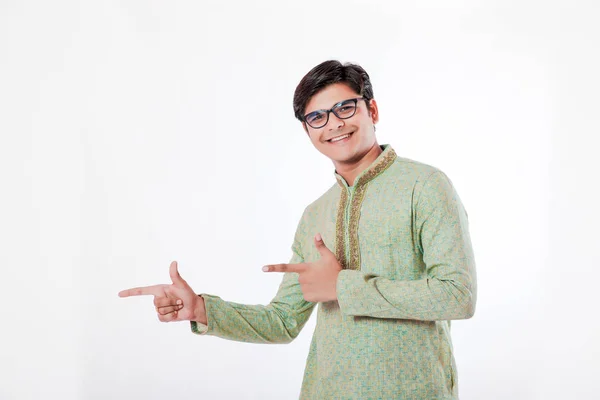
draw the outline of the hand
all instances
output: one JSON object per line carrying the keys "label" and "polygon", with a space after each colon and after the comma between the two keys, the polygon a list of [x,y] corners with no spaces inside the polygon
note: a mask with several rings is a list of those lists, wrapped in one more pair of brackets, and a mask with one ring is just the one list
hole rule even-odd
{"label": "hand", "polygon": [[298,280],[300,284],[304,299],[310,302],[324,302],[337,300],[337,293],[336,289],[338,274],[343,269],[341,265],[334,255],[325,245],[320,234],[317,234],[314,239],[315,246],[320,254],[320,259],[314,263],[284,264],[268,265],[262,268],[264,272],[295,272],[299,274]]}
{"label": "hand", "polygon": [[197,295],[187,283],[180,275],[177,268],[177,262],[173,261],[170,265],[170,277],[172,281],[171,285],[165,284],[127,289],[118,293],[119,297],[124,297],[146,295],[154,295],[154,305],[155,305],[159,320],[163,322],[182,321],[186,320],[199,322],[205,324],[207,323],[205,306],[203,298]]}

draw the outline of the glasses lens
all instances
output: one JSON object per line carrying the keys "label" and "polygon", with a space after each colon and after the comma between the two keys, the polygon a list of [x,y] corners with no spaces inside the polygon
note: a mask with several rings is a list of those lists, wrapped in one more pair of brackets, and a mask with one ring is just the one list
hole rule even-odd
{"label": "glasses lens", "polygon": [[317,128],[321,127],[325,125],[327,120],[327,113],[325,112],[318,111],[316,112],[311,113],[306,117],[306,121],[311,127],[316,128]]}
{"label": "glasses lens", "polygon": [[354,115],[354,114],[356,110],[356,101],[354,100],[346,100],[338,106],[334,108],[335,113],[341,118],[348,118]]}

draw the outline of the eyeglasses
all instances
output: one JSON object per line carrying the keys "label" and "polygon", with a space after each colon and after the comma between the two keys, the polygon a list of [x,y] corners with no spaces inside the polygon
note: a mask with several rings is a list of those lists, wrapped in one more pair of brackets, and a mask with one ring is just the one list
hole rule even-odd
{"label": "eyeglasses", "polygon": [[329,114],[332,113],[339,119],[347,119],[352,117],[356,112],[358,100],[367,100],[361,97],[359,98],[350,99],[342,101],[336,104],[330,110],[316,110],[304,116],[304,121],[315,130],[323,127],[329,122]]}

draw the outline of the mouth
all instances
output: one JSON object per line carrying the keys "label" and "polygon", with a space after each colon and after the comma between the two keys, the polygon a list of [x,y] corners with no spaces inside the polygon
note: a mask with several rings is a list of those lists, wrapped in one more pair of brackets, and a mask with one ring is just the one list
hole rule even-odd
{"label": "mouth", "polygon": [[334,137],[328,140],[326,140],[326,142],[334,144],[337,143],[342,143],[348,141],[354,132],[350,132],[350,133],[345,134]]}

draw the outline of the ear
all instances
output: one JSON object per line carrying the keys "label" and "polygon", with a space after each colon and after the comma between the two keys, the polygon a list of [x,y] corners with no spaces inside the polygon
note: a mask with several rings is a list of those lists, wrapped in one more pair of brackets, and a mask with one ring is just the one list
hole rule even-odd
{"label": "ear", "polygon": [[376,124],[379,120],[379,116],[377,103],[375,99],[372,99],[369,101],[370,115],[374,124]]}

